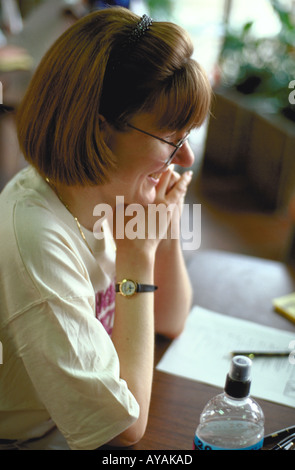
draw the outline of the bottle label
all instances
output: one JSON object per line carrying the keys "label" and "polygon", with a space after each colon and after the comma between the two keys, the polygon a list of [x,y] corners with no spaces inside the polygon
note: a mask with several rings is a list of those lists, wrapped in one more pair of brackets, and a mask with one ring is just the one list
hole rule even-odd
{"label": "bottle label", "polygon": [[202,440],[196,435],[195,436],[193,450],[261,450],[263,443],[264,439],[256,443],[252,446],[245,447],[232,449],[230,448],[220,447],[213,445],[209,444],[206,442]]}

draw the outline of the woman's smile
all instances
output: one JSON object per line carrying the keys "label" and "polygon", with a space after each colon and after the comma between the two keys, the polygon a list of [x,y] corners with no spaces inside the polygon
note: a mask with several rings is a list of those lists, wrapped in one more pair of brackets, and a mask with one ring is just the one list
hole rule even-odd
{"label": "woman's smile", "polygon": [[157,185],[161,177],[162,173],[153,173],[149,175],[148,176],[149,180],[150,178],[151,183]]}

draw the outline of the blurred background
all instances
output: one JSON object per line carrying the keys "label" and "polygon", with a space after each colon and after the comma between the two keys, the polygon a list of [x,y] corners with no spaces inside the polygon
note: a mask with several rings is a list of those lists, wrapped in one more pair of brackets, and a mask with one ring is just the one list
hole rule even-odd
{"label": "blurred background", "polygon": [[294,226],[295,220],[295,13],[295,0],[124,0],[115,2],[72,0],[0,0],[0,190],[26,164],[19,150],[15,130],[15,113],[32,75],[42,56],[60,34],[78,19],[94,9],[104,8],[109,4],[120,4],[140,14],[148,13],[156,20],[174,21],[189,31],[195,46],[194,56],[208,72],[214,91],[214,98],[210,119],[191,137],[191,144],[195,153],[194,178],[189,191],[187,203],[202,205],[202,239],[200,249],[218,249],[289,262],[293,262],[295,258]]}

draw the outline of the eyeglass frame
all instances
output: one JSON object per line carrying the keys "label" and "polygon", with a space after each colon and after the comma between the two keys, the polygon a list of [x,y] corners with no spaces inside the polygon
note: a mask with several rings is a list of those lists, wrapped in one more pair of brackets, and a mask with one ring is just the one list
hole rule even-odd
{"label": "eyeglass frame", "polygon": [[176,144],[175,144],[157,136],[146,131],[136,127],[128,123],[126,123],[127,126],[144,134],[152,137],[169,145],[174,147],[174,149],[172,153],[164,164],[164,166],[168,167],[171,163],[176,153],[183,145],[188,139],[190,135],[190,132]]}

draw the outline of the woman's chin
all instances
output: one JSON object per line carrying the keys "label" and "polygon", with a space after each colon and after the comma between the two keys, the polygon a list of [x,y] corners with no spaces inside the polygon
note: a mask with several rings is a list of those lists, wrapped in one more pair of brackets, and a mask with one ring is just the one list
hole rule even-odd
{"label": "woman's chin", "polygon": [[141,184],[133,194],[133,196],[130,195],[129,201],[126,195],[125,202],[127,205],[132,203],[139,204],[146,206],[155,202],[157,192],[156,191],[156,187],[159,181],[160,180],[149,176],[144,179]]}
{"label": "woman's chin", "polygon": [[143,191],[139,194],[138,195],[135,202],[144,206],[147,206],[148,204],[152,204],[155,202],[156,196],[156,191],[155,187],[153,188],[152,188],[147,191]]}

